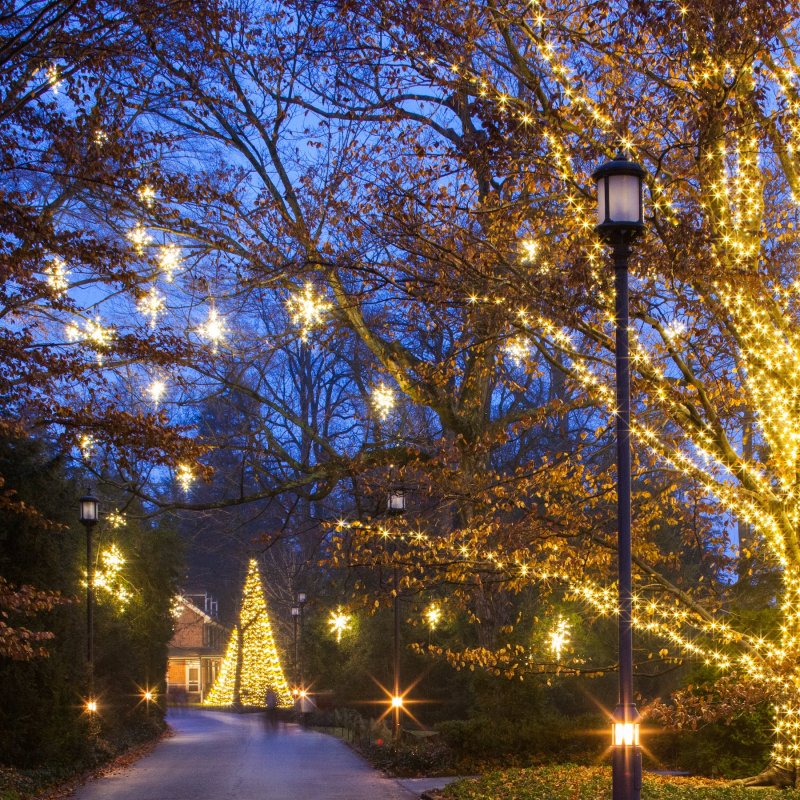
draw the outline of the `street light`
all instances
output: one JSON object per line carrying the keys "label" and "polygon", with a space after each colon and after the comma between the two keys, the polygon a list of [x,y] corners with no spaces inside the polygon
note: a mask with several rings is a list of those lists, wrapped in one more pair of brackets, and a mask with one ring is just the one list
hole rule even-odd
{"label": "street light", "polygon": [[639,744],[639,715],[633,700],[631,498],[629,329],[628,297],[628,264],[632,241],[643,232],[642,199],[643,169],[620,152],[615,158],[599,167],[592,176],[597,185],[597,231],[612,248],[615,273],[615,338],[617,431],[619,636],[619,700],[613,716],[612,737],[612,800],[639,800],[641,787],[641,750]]}
{"label": "street light", "polygon": [[299,637],[295,641],[295,655],[296,663],[299,679],[300,687],[304,689],[303,658],[303,637],[304,607],[307,597],[305,592],[298,592],[296,595],[296,604],[292,609],[292,614],[295,621],[295,630],[297,625],[297,621],[299,618]]}
{"label": "street light", "polygon": [[293,620],[293,632],[294,654],[294,678],[296,684],[299,680],[299,662],[298,639],[298,620],[300,613],[300,609],[299,605],[296,605],[291,608],[291,613]]}
{"label": "street light", "polygon": [[90,687],[93,680],[94,660],[93,635],[93,590],[92,561],[92,545],[91,532],[93,527],[97,524],[99,517],[99,500],[90,493],[90,489],[87,489],[87,494],[79,499],[79,518],[86,531],[86,558],[87,580],[87,661],[89,669]]}
{"label": "street light", "polygon": [[403,513],[406,509],[406,504],[407,494],[406,489],[396,488],[391,490],[388,496],[387,508],[390,513]]}
{"label": "street light", "polygon": [[[400,715],[402,703],[395,702],[400,698],[400,585],[398,568],[395,564],[393,571],[394,594],[393,603],[393,694],[392,698],[393,720],[393,741],[398,742],[400,734]],[[407,507],[407,490],[399,487],[394,487],[389,491],[387,509],[390,514],[403,514]]]}

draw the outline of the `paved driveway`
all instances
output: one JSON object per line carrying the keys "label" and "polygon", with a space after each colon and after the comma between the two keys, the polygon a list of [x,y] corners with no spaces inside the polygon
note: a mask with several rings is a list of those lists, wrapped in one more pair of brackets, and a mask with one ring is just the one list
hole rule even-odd
{"label": "paved driveway", "polygon": [[87,783],[72,795],[77,800],[410,800],[419,797],[371,768],[345,745],[335,738],[289,725],[269,730],[260,714],[239,714],[179,708],[167,717],[176,735],[161,742],[154,751],[130,767]]}

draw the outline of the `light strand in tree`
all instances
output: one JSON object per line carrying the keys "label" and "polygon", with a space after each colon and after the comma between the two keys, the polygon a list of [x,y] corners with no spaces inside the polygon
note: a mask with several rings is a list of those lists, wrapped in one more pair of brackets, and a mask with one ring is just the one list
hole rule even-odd
{"label": "light strand in tree", "polygon": [[242,706],[265,707],[267,691],[272,690],[276,696],[278,707],[288,707],[292,705],[292,697],[281,664],[264,595],[263,587],[256,560],[251,558],[243,590],[237,623],[232,633],[217,679],[203,702],[207,705],[218,706]]}

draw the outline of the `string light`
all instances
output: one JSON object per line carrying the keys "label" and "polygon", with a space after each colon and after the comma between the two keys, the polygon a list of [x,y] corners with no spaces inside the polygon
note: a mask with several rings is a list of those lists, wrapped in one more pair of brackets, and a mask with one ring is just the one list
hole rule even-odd
{"label": "string light", "polygon": [[523,337],[514,337],[506,342],[503,348],[503,351],[507,358],[516,366],[522,366],[529,357],[532,345],[530,339]]}
{"label": "string light", "polygon": [[217,706],[241,705],[255,707],[264,707],[269,688],[275,693],[278,707],[288,707],[292,705],[292,696],[282,668],[265,600],[263,587],[256,560],[250,559],[236,626],[233,631],[215,683],[203,701],[204,705]]}
{"label": "string light", "polygon": [[104,349],[109,347],[115,335],[115,330],[111,327],[107,327],[102,324],[98,316],[93,319],[88,319],[83,321],[82,327],[77,323],[68,323],[65,327],[66,339],[71,342],[80,342],[90,344],[99,349]]}

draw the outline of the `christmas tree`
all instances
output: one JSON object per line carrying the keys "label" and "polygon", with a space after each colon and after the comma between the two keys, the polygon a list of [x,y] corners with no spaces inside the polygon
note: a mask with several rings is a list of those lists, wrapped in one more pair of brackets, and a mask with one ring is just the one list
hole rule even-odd
{"label": "christmas tree", "polygon": [[211,690],[204,700],[204,704],[216,706],[265,706],[266,693],[271,689],[277,697],[278,706],[289,707],[292,703],[290,691],[282,669],[265,600],[263,588],[256,560],[251,558],[245,583],[237,623],[233,631],[217,678]]}

